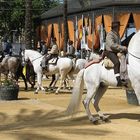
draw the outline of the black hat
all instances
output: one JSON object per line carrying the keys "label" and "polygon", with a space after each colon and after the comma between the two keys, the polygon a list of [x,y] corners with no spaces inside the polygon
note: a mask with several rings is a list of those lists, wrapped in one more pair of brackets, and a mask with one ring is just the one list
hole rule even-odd
{"label": "black hat", "polygon": [[117,27],[123,26],[121,24],[120,26],[120,21],[113,21],[111,25],[112,28]]}

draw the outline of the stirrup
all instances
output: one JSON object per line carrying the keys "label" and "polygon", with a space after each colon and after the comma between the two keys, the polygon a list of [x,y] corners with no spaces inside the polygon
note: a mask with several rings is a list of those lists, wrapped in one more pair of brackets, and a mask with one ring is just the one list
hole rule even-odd
{"label": "stirrup", "polygon": [[118,87],[123,86],[128,87],[128,82],[127,82],[124,80],[119,80],[117,85]]}

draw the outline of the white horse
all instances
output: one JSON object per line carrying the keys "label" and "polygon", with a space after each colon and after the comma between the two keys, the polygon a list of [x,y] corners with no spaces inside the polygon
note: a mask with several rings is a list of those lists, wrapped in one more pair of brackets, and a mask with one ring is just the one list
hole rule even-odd
{"label": "white horse", "polygon": [[1,73],[2,73],[6,76],[5,78],[7,81],[8,77],[12,80],[16,80],[16,73],[18,69],[21,62],[20,58],[11,56],[6,56],[6,58],[5,56],[0,64],[0,83],[1,81]]}
{"label": "white horse", "polygon": [[[75,80],[75,76],[81,69],[85,68],[85,66],[88,61],[85,59],[78,59],[76,60],[77,61],[73,60],[73,67],[71,71],[70,72],[69,74],[68,72],[68,76],[65,80],[64,82],[63,80],[64,86],[65,89],[67,85],[68,86],[70,90],[69,78],[74,81]],[[56,78],[53,82],[50,88],[53,89],[55,88],[56,84],[59,79],[59,75],[56,75]]]}
{"label": "white horse", "polygon": [[[84,87],[84,82],[87,89],[87,93],[85,98],[83,101],[84,106],[87,114],[90,121],[96,124],[97,123],[99,123],[99,119],[93,116],[92,115],[89,108],[90,101],[92,100],[93,105],[98,114],[100,118],[100,122],[101,120],[105,121],[108,120],[108,116],[101,112],[99,105],[100,100],[109,86],[117,86],[117,81],[114,74],[114,70],[113,69],[107,70],[102,64],[102,62],[98,63],[97,63],[90,66],[85,69],[82,69],[77,75],[72,94],[72,97],[69,106],[68,105],[67,111],[69,114],[73,114],[77,112],[78,110],[79,105],[82,98],[83,89]],[[139,105],[140,103],[140,56],[140,31],[134,35],[130,41],[128,48],[128,66],[127,64],[128,71],[128,75],[131,82],[132,87],[134,90],[138,100]]]}
{"label": "white horse", "polygon": [[60,85],[56,91],[57,94],[61,88],[62,84],[62,80],[63,82],[64,80],[69,72],[70,72],[73,66],[73,63],[71,59],[63,57],[64,58],[59,58],[56,64],[57,65],[51,64],[49,64],[49,66],[48,71],[43,71],[41,66],[40,66],[42,59],[44,56],[40,53],[34,50],[24,50],[22,53],[22,55],[23,61],[27,61],[29,59],[31,62],[34,68],[34,70],[37,75],[37,83],[38,85],[36,90],[35,93],[38,93],[39,89],[43,90],[41,91],[45,91],[44,87],[42,85],[42,75],[43,73],[47,75],[50,75],[58,73],[60,74]]}

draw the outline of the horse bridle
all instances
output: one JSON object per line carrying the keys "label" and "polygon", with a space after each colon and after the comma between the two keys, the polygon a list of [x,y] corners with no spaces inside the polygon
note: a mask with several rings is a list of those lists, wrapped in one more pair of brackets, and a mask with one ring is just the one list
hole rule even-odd
{"label": "horse bridle", "polygon": [[134,57],[138,59],[140,59],[140,57],[138,57],[129,52],[127,53]]}
{"label": "horse bridle", "polygon": [[[25,59],[25,50],[23,50],[23,61],[26,62],[27,62]],[[40,56],[36,58],[31,61],[32,62],[33,62],[38,59],[42,57],[43,56]]]}

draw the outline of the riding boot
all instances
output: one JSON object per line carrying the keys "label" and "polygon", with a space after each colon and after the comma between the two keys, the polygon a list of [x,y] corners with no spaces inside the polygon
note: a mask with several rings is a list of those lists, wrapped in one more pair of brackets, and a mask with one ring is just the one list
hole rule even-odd
{"label": "riding boot", "polygon": [[117,84],[118,87],[123,86],[127,87],[127,82],[125,80],[121,80],[120,76],[117,76],[116,78],[118,83]]}

